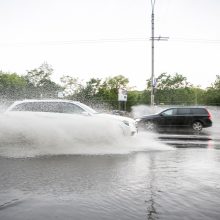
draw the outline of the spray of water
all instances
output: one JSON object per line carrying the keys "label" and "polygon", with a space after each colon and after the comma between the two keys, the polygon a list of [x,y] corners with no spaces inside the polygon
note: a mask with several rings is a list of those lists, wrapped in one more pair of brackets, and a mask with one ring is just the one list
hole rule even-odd
{"label": "spray of water", "polygon": [[129,153],[135,151],[172,149],[171,148],[159,143],[154,139],[154,135],[146,133],[136,135],[135,137],[124,136],[121,127],[117,121],[106,118],[101,118],[68,114],[50,113],[15,112],[10,114],[0,113],[0,155],[8,157],[32,157],[46,155],[86,155],[91,154],[95,155],[110,154],[120,154]]}
{"label": "spray of water", "polygon": [[144,115],[148,115],[157,113],[161,111],[162,111],[163,107],[158,106],[154,106],[140,105],[136,105],[138,106],[133,106],[132,109],[132,114],[134,118],[136,118],[140,117]]}

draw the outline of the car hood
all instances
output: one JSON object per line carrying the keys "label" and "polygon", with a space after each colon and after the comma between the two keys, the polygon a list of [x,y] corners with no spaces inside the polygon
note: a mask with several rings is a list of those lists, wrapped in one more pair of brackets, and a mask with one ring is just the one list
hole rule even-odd
{"label": "car hood", "polygon": [[131,118],[122,116],[115,115],[104,113],[98,113],[100,114],[96,114],[96,116],[107,119],[113,119],[113,120],[122,122],[122,124],[125,124],[128,128],[129,126],[130,131],[132,134],[136,134],[137,132],[137,124],[135,120]]}
{"label": "car hood", "polygon": [[134,119],[127,117],[123,116],[115,115],[104,113],[100,113],[96,115],[98,116],[108,118],[110,118],[122,121],[134,122]]}
{"label": "car hood", "polygon": [[152,114],[150,115],[145,115],[140,118],[143,119],[149,119],[147,118],[151,119],[149,118],[154,118],[159,116],[159,114]]}

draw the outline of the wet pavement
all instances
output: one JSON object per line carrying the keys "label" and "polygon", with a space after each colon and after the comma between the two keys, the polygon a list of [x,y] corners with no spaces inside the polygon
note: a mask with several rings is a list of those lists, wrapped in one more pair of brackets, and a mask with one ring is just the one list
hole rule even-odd
{"label": "wet pavement", "polygon": [[49,156],[29,158],[8,158],[0,157],[0,219],[7,220],[36,220],[43,219],[52,220],[57,219],[61,220],[80,219],[100,220],[104,219],[109,220],[115,219],[126,220],[142,220],[144,219],[155,220],[159,219],[164,220],[194,219],[199,220],[217,220],[220,216],[220,151],[215,149],[201,148],[179,148],[175,150],[165,150],[142,152],[120,155],[78,156],[72,155]]}
{"label": "wet pavement", "polygon": [[20,158],[0,156],[0,220],[36,220],[43,219],[52,220],[56,219],[61,220],[83,220],[87,219],[92,220],[141,220],[145,219],[152,220],[216,220],[220,219],[220,135],[219,122],[211,128],[205,129],[201,134],[183,133],[175,132],[154,134],[146,138],[146,148],[138,151],[118,154],[94,155],[76,155],[64,154],[60,150],[60,155],[44,155]]}
{"label": "wet pavement", "polygon": [[202,132],[198,134],[194,134],[191,130],[173,131],[156,133],[158,141],[159,141],[168,145],[173,146],[178,148],[183,147],[187,147],[191,148],[194,147],[213,148],[220,149],[220,127],[214,126],[213,127],[204,129],[203,130]]}

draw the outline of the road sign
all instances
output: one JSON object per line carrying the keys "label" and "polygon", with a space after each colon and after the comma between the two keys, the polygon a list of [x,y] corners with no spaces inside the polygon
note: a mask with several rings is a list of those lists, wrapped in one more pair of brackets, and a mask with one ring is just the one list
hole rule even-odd
{"label": "road sign", "polygon": [[123,89],[119,89],[118,92],[118,101],[127,101],[127,90]]}
{"label": "road sign", "polygon": [[64,93],[62,92],[58,92],[58,98],[64,98]]}

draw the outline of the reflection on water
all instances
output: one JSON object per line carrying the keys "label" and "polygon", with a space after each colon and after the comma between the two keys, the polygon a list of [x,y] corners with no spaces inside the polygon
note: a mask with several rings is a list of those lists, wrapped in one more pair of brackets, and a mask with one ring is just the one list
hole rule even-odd
{"label": "reflection on water", "polygon": [[43,219],[88,219],[92,220],[103,219],[109,220],[114,219],[128,220],[132,219],[137,220],[147,219],[152,220],[161,219],[165,220],[180,219],[218,219],[220,215],[219,205],[220,207],[220,156],[219,151],[215,149],[197,148],[187,148],[167,151],[156,151],[142,152],[124,155],[80,156],[46,156],[42,157],[25,159],[7,158],[0,157],[0,219],[8,220]]}
{"label": "reflection on water", "polygon": [[155,205],[154,197],[156,196],[155,191],[156,191],[155,178],[156,178],[155,175],[154,171],[155,169],[155,159],[153,154],[151,157],[150,155],[149,172],[149,179],[148,183],[149,193],[147,201],[146,199],[147,209],[147,219],[149,220],[158,219],[158,215],[156,210]]}
{"label": "reflection on water", "polygon": [[189,135],[184,134],[178,135],[180,134],[173,134],[168,133],[164,134],[159,134],[157,137],[157,139],[161,142],[166,144],[170,146],[173,146],[177,148],[188,148],[186,147],[193,148],[212,148],[219,149],[220,147],[220,139],[212,135],[203,133],[201,134],[193,135],[187,134]]}

